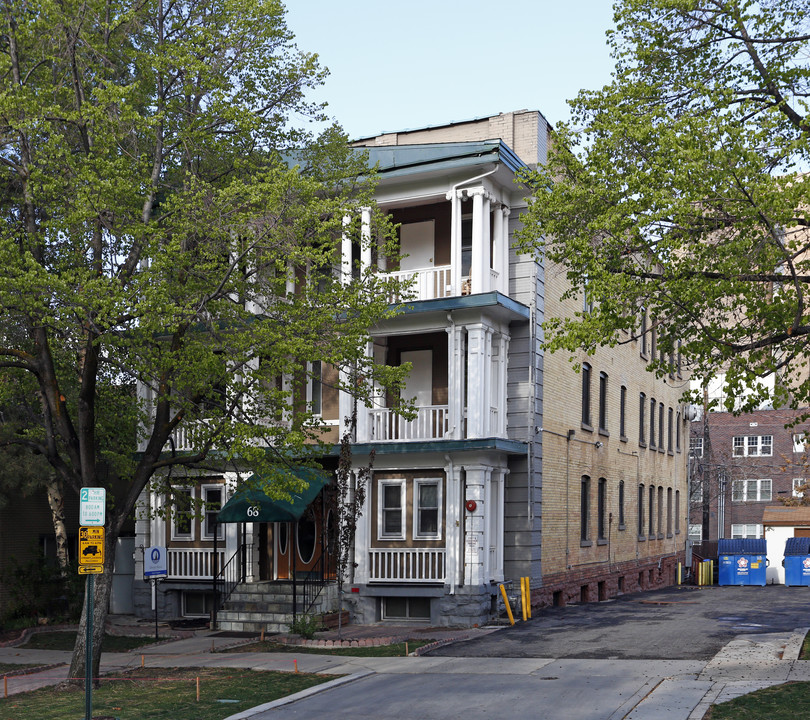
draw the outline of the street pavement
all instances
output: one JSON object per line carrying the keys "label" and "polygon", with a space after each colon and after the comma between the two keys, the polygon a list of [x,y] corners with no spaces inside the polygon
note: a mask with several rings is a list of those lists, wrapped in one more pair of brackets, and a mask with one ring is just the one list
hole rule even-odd
{"label": "street pavement", "polygon": [[[546,609],[531,621],[495,631],[486,629],[458,632],[468,640],[448,644],[420,657],[364,658],[304,654],[228,653],[211,652],[234,644],[235,639],[208,632],[127,653],[104,653],[101,671],[113,674],[143,664],[147,667],[226,667],[311,672],[341,676],[316,688],[230,716],[227,720],[272,720],[288,718],[365,717],[383,720],[446,718],[539,717],[558,720],[700,720],[713,702],[721,702],[760,688],[791,681],[810,681],[810,662],[797,660],[807,623],[808,590],[771,586],[764,588],[709,588],[691,593],[671,590],[627,596],[616,602]],[[55,666],[41,672],[7,678],[8,694],[58,683],[66,677],[70,653],[0,647],[1,663],[41,663]],[[652,642],[651,633],[664,638],[664,643]],[[660,657],[648,657],[651,644]],[[453,632],[437,631],[450,638]]]}

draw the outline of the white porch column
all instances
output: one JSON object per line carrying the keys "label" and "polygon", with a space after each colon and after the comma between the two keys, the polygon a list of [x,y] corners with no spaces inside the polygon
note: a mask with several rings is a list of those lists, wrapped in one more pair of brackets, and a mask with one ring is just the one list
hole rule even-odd
{"label": "white porch column", "polygon": [[488,330],[481,322],[467,326],[468,343],[467,350],[467,439],[484,437],[486,428],[485,415],[489,413],[489,397],[486,393],[487,358]]}
{"label": "white porch column", "polygon": [[446,550],[446,583],[450,585],[450,593],[453,594],[457,585],[463,582],[463,557],[460,552],[461,542],[461,527],[464,510],[460,492],[459,471],[449,455],[445,456],[446,494],[445,504],[446,508],[445,532]]}
{"label": "white porch column", "polygon": [[[358,442],[362,442],[370,440],[369,422],[370,420],[370,409],[367,403],[357,400],[357,414],[356,437]],[[365,354],[367,358],[373,358],[374,347],[371,341],[366,344]],[[344,395],[347,393],[342,393],[341,397]],[[351,410],[351,406],[347,409]]]}
{"label": "white porch column", "polygon": [[352,277],[352,269],[351,265],[352,255],[352,243],[351,238],[346,231],[351,222],[351,217],[344,215],[343,222],[343,231],[341,241],[341,268],[340,275],[342,284],[350,284]]}
{"label": "white porch column", "polygon": [[503,269],[502,265],[503,255],[503,246],[505,239],[503,231],[504,219],[500,207],[496,207],[494,213],[494,220],[492,230],[492,267],[498,276],[495,285],[491,289],[499,292],[503,292],[502,287]]}
{"label": "white porch column", "polygon": [[483,188],[477,188],[467,192],[473,199],[472,238],[471,255],[471,292],[476,294],[486,292],[490,289],[490,249],[489,196]]}
{"label": "white porch column", "polygon": [[496,263],[499,272],[498,285],[498,290],[505,295],[509,295],[509,272],[510,268],[509,263],[510,246],[509,237],[509,227],[508,218],[511,212],[510,207],[502,206],[496,214],[496,220],[500,218],[501,226],[500,231],[499,252]]}
{"label": "white porch column", "polygon": [[[372,497],[376,497],[376,490],[373,477],[369,479],[366,489],[365,500],[362,512],[357,519],[354,542],[354,561],[355,565],[353,582],[357,584],[367,583],[369,579],[369,550],[371,546],[371,527],[370,514],[373,510]],[[356,474],[352,473],[351,492],[355,492]]]}
{"label": "white porch column", "polygon": [[488,550],[485,545],[485,526],[487,510],[484,493],[485,489],[487,468],[481,466],[465,466],[466,472],[465,502],[472,500],[476,502],[476,509],[471,512],[465,509],[465,536],[464,540],[465,570],[465,585],[480,585],[488,582],[488,578],[484,577],[484,571],[483,561],[484,555]]}
{"label": "white porch column", "polygon": [[363,274],[370,268],[372,261],[371,232],[371,209],[365,206],[361,211],[361,274]]}
{"label": "white porch column", "polygon": [[484,505],[483,540],[481,556],[482,564],[482,581],[487,582],[493,578],[493,570],[491,560],[491,550],[493,539],[492,526],[495,509],[495,505],[492,495],[492,468],[484,468]]}
{"label": "white porch column", "polygon": [[446,330],[448,338],[448,439],[461,439],[463,435],[463,398],[465,370],[463,360],[463,328],[459,327],[452,323],[452,317]]}
{"label": "white porch column", "polygon": [[500,338],[500,368],[499,377],[500,385],[498,403],[499,401],[498,430],[499,436],[506,437],[507,433],[508,385],[508,358],[510,339],[508,335],[502,334]]}
{"label": "white porch column", "polygon": [[461,192],[454,190],[447,193],[446,197],[451,203],[451,232],[450,253],[451,275],[451,296],[457,296],[461,294],[461,228],[462,224],[461,217]]}

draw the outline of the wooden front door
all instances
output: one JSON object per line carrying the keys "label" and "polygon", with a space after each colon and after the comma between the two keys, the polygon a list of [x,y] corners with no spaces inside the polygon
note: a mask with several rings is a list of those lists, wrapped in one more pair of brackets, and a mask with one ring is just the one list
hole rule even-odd
{"label": "wooden front door", "polygon": [[331,510],[326,512],[326,521],[324,521],[324,512],[319,499],[315,501],[296,523],[272,523],[273,542],[268,545],[273,548],[274,580],[290,580],[294,571],[297,578],[301,579],[314,574],[320,578],[331,580],[334,576],[334,564],[331,551],[332,544],[329,539],[334,533]]}

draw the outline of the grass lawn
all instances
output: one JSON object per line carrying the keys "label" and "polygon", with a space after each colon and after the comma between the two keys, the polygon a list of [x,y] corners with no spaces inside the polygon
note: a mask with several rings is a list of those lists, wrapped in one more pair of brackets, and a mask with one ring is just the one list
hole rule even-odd
{"label": "grass lawn", "polygon": [[763,689],[712,707],[703,720],[792,720],[810,717],[810,682],[796,682]]}
{"label": "grass lawn", "polygon": [[0,675],[27,668],[41,667],[40,665],[32,664],[22,664],[4,663],[0,663]]}
{"label": "grass lawn", "polygon": [[[220,720],[230,715],[330,680],[333,676],[209,668],[189,669],[163,668],[156,677],[156,669],[140,669],[125,674],[121,680],[102,680],[101,687],[93,692],[93,715],[114,717],[123,720]],[[48,688],[0,700],[0,720],[61,720],[84,717],[85,702],[84,689],[71,687],[67,689]],[[196,677],[200,677],[200,702],[196,700]],[[237,700],[225,703],[220,700]]]}
{"label": "grass lawn", "polygon": [[810,660],[810,633],[805,635],[805,636],[802,648],[799,655],[799,660]]}
{"label": "grass lawn", "polygon": [[[73,651],[77,631],[51,631],[34,633],[21,648],[28,649],[40,649]],[[121,636],[105,634],[103,642],[103,651],[108,652],[123,652],[157,642],[153,637],[141,637]]]}
{"label": "grass lawn", "polygon": [[407,652],[405,642],[378,646],[329,648],[325,647],[295,646],[270,641],[258,642],[226,650],[225,652],[235,653],[240,652],[269,652],[304,654],[315,654],[360,657],[389,657],[404,656],[418,648],[433,642],[434,640],[415,640],[407,642]]}

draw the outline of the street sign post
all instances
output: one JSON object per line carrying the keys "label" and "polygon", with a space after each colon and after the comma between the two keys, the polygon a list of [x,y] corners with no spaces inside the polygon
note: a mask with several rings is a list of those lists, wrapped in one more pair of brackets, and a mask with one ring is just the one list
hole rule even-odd
{"label": "street sign post", "polygon": [[104,526],[106,517],[106,489],[97,487],[82,487],[80,493],[80,526]]}
{"label": "street sign post", "polygon": [[144,549],[144,572],[143,570],[144,581],[150,581],[151,579],[155,616],[155,639],[159,640],[158,619],[158,603],[157,586],[159,581],[167,577],[167,552],[166,547],[160,546],[152,546]]}

